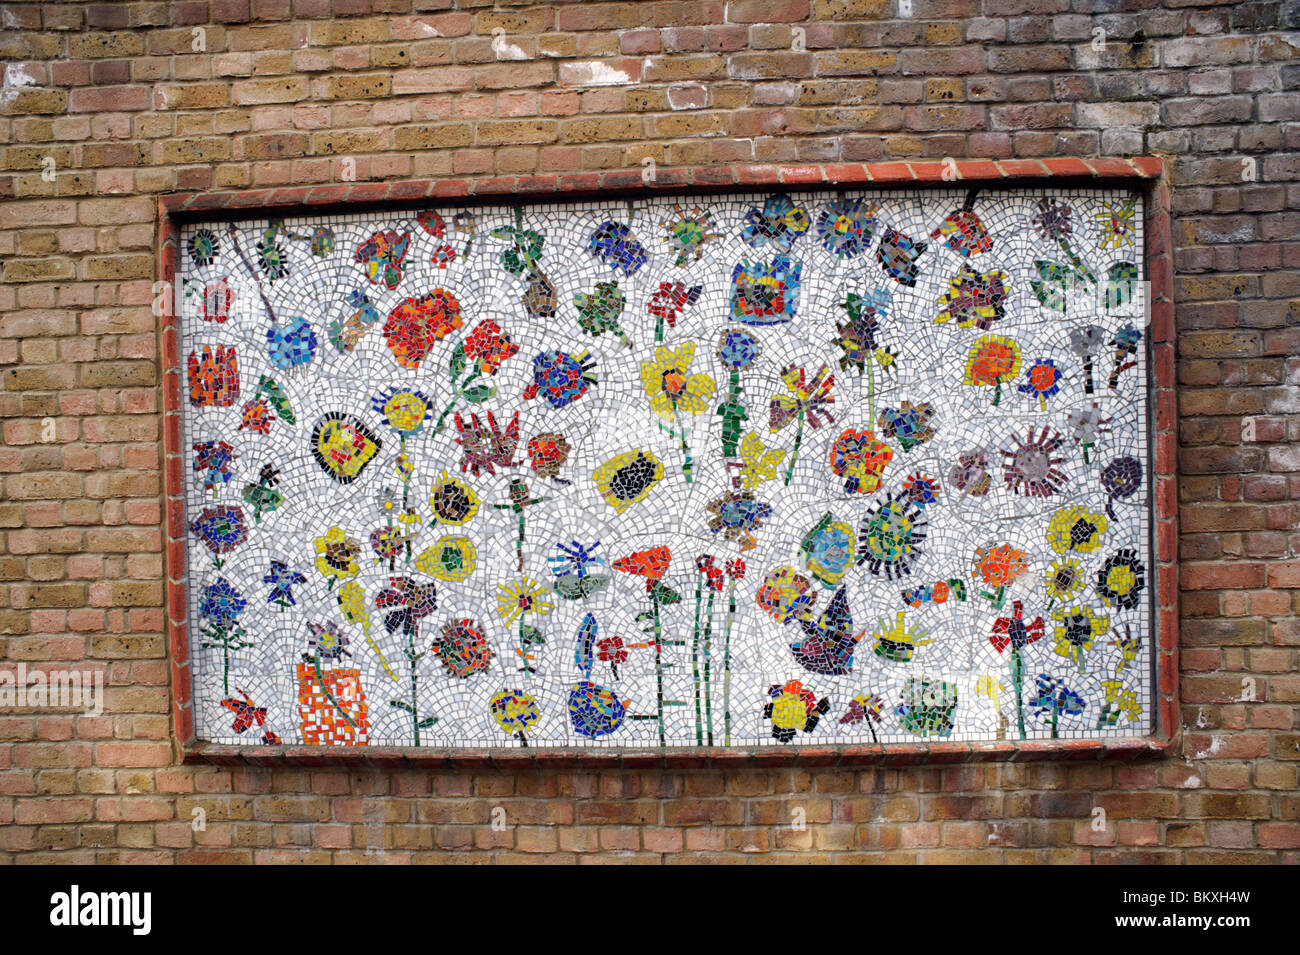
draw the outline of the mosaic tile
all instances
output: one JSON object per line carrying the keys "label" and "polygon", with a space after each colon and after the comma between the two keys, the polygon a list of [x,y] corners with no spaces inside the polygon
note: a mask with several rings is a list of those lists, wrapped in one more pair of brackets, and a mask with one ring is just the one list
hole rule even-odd
{"label": "mosaic tile", "polygon": [[1134,736],[1150,730],[1152,704],[1150,456],[1141,198],[1120,190],[936,189],[734,194],[484,206],[197,223],[183,227],[180,270],[188,580],[197,733],[203,740],[252,745],[527,747],[785,746]]}

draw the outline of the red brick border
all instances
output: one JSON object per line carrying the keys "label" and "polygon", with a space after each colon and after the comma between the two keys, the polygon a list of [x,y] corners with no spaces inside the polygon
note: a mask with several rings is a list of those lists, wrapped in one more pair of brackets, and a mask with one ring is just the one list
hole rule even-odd
{"label": "red brick border", "polygon": [[180,220],[262,209],[389,206],[431,199],[610,195],[682,190],[730,191],[757,186],[898,185],[1108,185],[1126,184],[1145,189],[1145,269],[1150,291],[1150,388],[1153,451],[1154,543],[1153,576],[1155,641],[1154,732],[1148,736],[1108,740],[1010,741],[869,746],[594,751],[575,749],[444,749],[393,747],[348,748],[239,746],[204,743],[195,738],[185,592],[184,477],[180,435],[181,389],[178,323],[168,296],[158,330],[163,377],[167,627],[171,661],[173,733],[182,761],[229,765],[366,766],[404,768],[673,768],[930,764],[1053,759],[1131,759],[1172,754],[1179,740],[1178,675],[1177,456],[1172,236],[1170,195],[1161,158],[1137,156],[1129,160],[1069,158],[785,166],[745,166],[657,169],[652,183],[643,182],[641,170],[582,174],[348,184],[162,196],[159,200],[159,278],[172,290],[177,267]]}
{"label": "red brick border", "polygon": [[1097,184],[1124,181],[1154,183],[1164,176],[1163,160],[1156,157],[1138,157],[1127,160],[1109,158],[1077,159],[958,160],[939,162],[906,162],[780,166],[741,165],[698,168],[658,167],[651,182],[643,182],[641,169],[590,173],[323,185],[228,192],[172,194],[159,198],[160,217],[196,218],[201,215],[237,214],[251,209],[392,205],[438,199],[563,195],[574,198],[614,193],[661,192],[689,188],[705,191],[732,191],[746,186],[889,185],[942,185],[957,182],[987,186],[1040,182]]}

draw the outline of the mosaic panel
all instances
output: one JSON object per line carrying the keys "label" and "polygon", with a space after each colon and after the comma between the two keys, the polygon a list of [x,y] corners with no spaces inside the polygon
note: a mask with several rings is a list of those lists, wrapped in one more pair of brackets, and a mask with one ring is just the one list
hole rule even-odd
{"label": "mosaic panel", "polygon": [[1152,707],[1147,373],[1141,197],[1121,190],[938,189],[675,196],[190,223],[182,228],[177,303],[181,315],[189,609],[197,736],[224,743],[470,747],[737,747],[1134,736],[1148,732]]}

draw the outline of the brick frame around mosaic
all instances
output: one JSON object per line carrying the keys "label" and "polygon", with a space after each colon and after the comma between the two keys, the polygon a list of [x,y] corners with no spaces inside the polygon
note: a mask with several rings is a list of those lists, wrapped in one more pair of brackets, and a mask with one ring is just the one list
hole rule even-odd
{"label": "brick frame around mosaic", "polygon": [[[819,765],[1043,759],[1127,758],[1168,755],[1177,744],[1177,511],[1174,473],[1176,412],[1169,196],[1160,159],[1130,160],[1019,160],[782,167],[751,166],[690,171],[661,168],[650,184],[636,171],[574,176],[446,180],[169,196],[160,199],[159,279],[172,284],[182,255],[181,228],[192,221],[254,218],[274,210],[274,218],[404,208],[471,209],[478,205],[610,198],[631,199],[668,193],[685,198],[817,190],[829,201],[838,189],[911,188],[1129,188],[1142,194],[1144,214],[1144,276],[1149,294],[1146,342],[1151,540],[1149,575],[1153,677],[1148,735],[1094,739],[907,742],[878,745],[817,745],[813,736],[795,746],[632,748],[512,748],[508,738],[492,748],[263,746],[203,742],[195,733],[193,672],[187,623],[186,487],[192,480],[183,452],[181,413],[186,377],[179,319],[166,307],[158,330],[164,374],[168,632],[171,655],[175,741],[184,760],[221,763],[288,764],[454,765],[543,763],[549,765],[689,766],[722,763]],[[561,654],[567,651],[570,634],[558,634]]]}

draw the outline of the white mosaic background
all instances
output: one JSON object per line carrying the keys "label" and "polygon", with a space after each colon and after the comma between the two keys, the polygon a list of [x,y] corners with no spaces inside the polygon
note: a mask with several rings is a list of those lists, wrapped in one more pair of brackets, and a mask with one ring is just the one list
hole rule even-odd
{"label": "white mosaic background", "polygon": [[[422,621],[417,649],[425,650],[447,620],[473,618],[484,628],[495,655],[488,671],[458,680],[430,653],[418,663],[420,715],[439,719],[420,734],[423,746],[519,746],[491,717],[487,700],[505,687],[534,696],[541,715],[526,737],[530,746],[641,747],[658,745],[656,721],[626,719],[614,733],[593,740],[574,733],[566,700],[581,676],[573,654],[583,614],[594,614],[602,636],[642,639],[635,616],[648,607],[643,580],[614,570],[609,588],[583,602],[549,597],[555,611],[529,620],[545,633],[534,677],[517,673],[516,629],[498,617],[497,586],[517,580],[515,513],[490,507],[506,500],[510,477],[523,478],[545,501],[528,509],[524,576],[550,587],[556,542],[599,542],[606,564],[639,549],[668,544],[674,558],[664,581],[684,597],[662,614],[666,635],[689,644],[665,648],[665,697],[689,703],[666,709],[667,744],[696,744],[691,650],[698,554],[746,561],[731,642],[732,746],[780,745],[764,712],[769,687],[797,680],[831,705],[813,732],[797,732],[791,745],[870,743],[868,725],[840,723],[854,696],[876,693],[884,703],[875,732],[882,743],[940,740],[904,731],[896,711],[909,678],[945,679],[958,689],[950,741],[1018,738],[1009,659],[989,644],[994,621],[1023,600],[1027,618],[1044,617],[1045,636],[1024,650],[1027,736],[1048,739],[1051,730],[1028,706],[1037,673],[1061,679],[1087,703],[1083,714],[1060,716],[1060,738],[1116,737],[1146,733],[1152,712],[1146,338],[1114,391],[1106,387],[1114,350],[1103,343],[1095,358],[1096,394],[1085,396],[1081,366],[1068,347],[1070,328],[1095,323],[1110,337],[1127,322],[1145,331],[1143,287],[1121,308],[1103,307],[1106,270],[1119,259],[1141,264],[1143,212],[1137,201],[1133,244],[1102,250],[1098,213],[1127,194],[1101,190],[989,190],[974,205],[993,239],[993,249],[965,260],[928,235],[965,198],[964,188],[926,191],[846,191],[878,203],[880,228],[864,254],[842,259],[822,246],[814,224],[836,192],[790,193],[814,222],[789,253],[803,268],[796,315],[791,323],[749,328],[762,342],[762,356],[741,375],[750,427],[768,447],[790,449],[795,428],[769,432],[767,407],[786,364],[833,371],[834,423],[805,431],[792,482],[763,482],[754,493],[774,511],[747,552],[709,531],[707,504],[730,487],[716,413],[728,380],[716,351],[720,331],[745,327],[730,319],[731,272],[738,261],[771,258],[741,241],[745,216],[768,195],[658,196],[631,203],[631,229],[649,258],[630,279],[587,253],[588,239],[606,218],[628,223],[627,201],[524,204],[522,225],[545,235],[540,265],[556,286],[560,309],[549,323],[531,322],[519,301],[526,284],[499,264],[505,244],[487,233],[515,222],[514,205],[479,206],[471,250],[442,270],[429,261],[439,241],[418,226],[414,212],[291,218],[285,225],[298,234],[326,224],[336,236],[333,254],[316,258],[305,241],[283,240],[290,276],[263,286],[280,320],[303,315],[319,338],[313,361],[290,374],[272,366],[266,354],[267,313],[221,222],[193,223],[183,229],[181,267],[182,360],[202,345],[236,346],[242,394],[232,407],[183,407],[189,518],[215,503],[242,506],[250,537],[215,570],[211,553],[191,537],[188,549],[191,634],[200,632],[199,593],[220,574],[249,604],[240,621],[255,646],[232,654],[229,681],[266,712],[266,725],[236,734],[222,684],[222,654],[192,644],[197,732],[202,740],[254,744],[266,727],[287,744],[301,740],[294,667],[308,648],[308,622],[338,622],[368,698],[371,744],[411,745],[411,717],[387,702],[409,695],[409,667],[373,602],[390,573],[370,552],[368,534],[384,523],[375,499],[391,478],[400,442],[371,407],[371,397],[390,387],[418,388],[433,399],[435,417],[450,399],[446,366],[454,348],[483,319],[494,319],[520,348],[491,380],[498,394],[472,411],[493,411],[501,427],[520,411],[519,467],[462,476],[454,426],[406,442],[416,469],[409,498],[425,519],[414,553],[446,534],[465,534],[478,545],[478,568],[463,582],[437,581],[438,609]],[[849,674],[829,676],[806,672],[789,649],[802,633],[765,615],[754,600],[766,572],[783,564],[803,570],[799,542],[826,510],[852,525],[917,470],[939,479],[940,500],[926,509],[928,537],[901,581],[855,565],[844,578],[854,634],[865,629]],[[867,376],[840,370],[834,340],[846,293],[869,294],[879,287],[893,294],[878,340],[898,352],[893,376],[875,372],[875,409],[930,401],[935,438],[905,454],[895,440],[879,493],[848,495],[826,462],[843,429],[873,430],[867,411]],[[1100,468],[1122,454],[1144,462],[1142,488],[1116,509],[1099,551],[1075,555],[1086,572],[1081,601],[1112,622],[1088,655],[1086,673],[1055,651],[1043,577],[1054,558],[1045,533],[1052,512],[1073,505],[1104,511]],[[681,416],[689,431],[695,482],[683,481],[679,444],[659,427],[641,383],[641,364],[656,358],[648,298],[665,280],[704,286],[662,344],[697,342],[692,373],[707,373],[718,384],[705,414]],[[414,370],[398,366],[381,333],[382,321],[402,299],[445,287],[460,301],[465,321]],[[1044,196],[1071,206],[1075,248],[1099,279],[1098,287],[1071,296],[1066,315],[1041,307],[1031,287],[1036,259],[1062,259],[1059,246],[1037,233],[1033,219]],[[360,576],[376,642],[398,679],[390,678],[358,626],[346,622],[315,563],[314,540],[334,525],[362,543]],[[383,450],[355,484],[337,484],[315,463],[307,445],[321,415],[341,411],[361,419],[383,440]],[[933,322],[946,284],[967,262],[978,271],[1003,270],[1010,278],[1005,317],[988,332]],[[1001,450],[1045,426],[1062,433],[1065,485],[1047,499],[1013,494],[1004,482]],[[563,411],[523,397],[536,353],[554,349],[591,353],[599,383]],[[665,478],[621,516],[603,500],[590,475],[601,463],[638,448],[662,460]],[[989,333],[1014,337],[1024,358],[1021,371],[993,408],[990,390],[961,385],[971,343]],[[1147,588],[1135,609],[1106,608],[1096,591],[1096,570],[1121,547],[1135,550],[1147,571]],[[620,321],[633,347],[581,330],[573,295],[615,278],[628,300]],[[996,610],[971,575],[975,549],[1004,542],[1026,552],[1029,567]],[[641,648],[613,675],[597,660],[591,679],[630,702],[629,714],[655,714],[654,654]],[[397,288],[370,283],[352,254],[372,233],[388,228],[412,233]],[[429,490],[444,470],[471,485],[483,503],[476,517],[462,528],[430,525]],[[699,260],[678,268],[663,233],[677,206],[711,212],[716,233]],[[1109,643],[1127,623],[1141,648],[1118,676],[1141,704],[1141,716],[1099,730],[1104,680],[1115,680],[1121,652]],[[927,243],[915,288],[903,286],[881,271],[874,254],[885,225]],[[281,383],[297,422],[273,421],[266,436],[237,428],[263,374]],[[872,633],[899,612],[931,632],[908,663],[874,655]],[[561,471],[567,486],[540,478],[527,467],[526,440],[542,431],[561,431],[575,448]],[[349,355],[329,342],[328,323],[356,311],[346,298],[356,288],[368,294],[381,318]],[[192,445],[222,439],[237,450],[232,476],[214,498],[194,476]],[[988,448],[993,490],[978,499],[951,488],[948,475],[960,452]],[[240,494],[266,463],[278,468],[284,503],[255,524]],[[1096,400],[1112,422],[1085,464],[1066,417]],[[1015,388],[1036,358],[1052,358],[1066,375],[1045,409]],[[269,603],[264,576],[273,558],[306,576],[288,610]],[[908,607],[901,590],[954,577],[967,581],[968,598]],[[203,322],[197,289],[223,277],[236,291],[226,323]],[[713,628],[714,741],[722,744],[721,645],[727,594],[716,601]],[[201,227],[220,236],[216,260],[200,267],[184,247]],[[241,244],[252,259],[267,219],[240,221]],[[812,581],[816,615],[828,606],[835,590]],[[432,583],[399,557],[395,572]],[[437,206],[448,225],[465,208]],[[445,239],[461,254],[464,230]],[[1001,711],[986,692],[993,678]]]}

